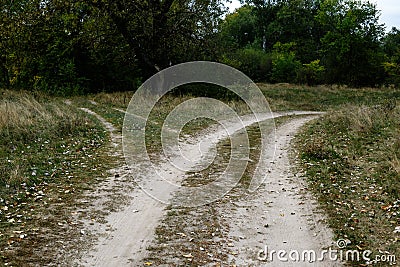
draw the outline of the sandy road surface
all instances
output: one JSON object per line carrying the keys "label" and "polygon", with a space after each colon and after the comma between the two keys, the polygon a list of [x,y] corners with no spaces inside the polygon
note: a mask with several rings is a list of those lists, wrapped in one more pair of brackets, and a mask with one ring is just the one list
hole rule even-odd
{"label": "sandy road surface", "polygon": [[[250,195],[235,203],[235,208],[224,207],[230,212],[225,212],[230,231],[228,235],[230,240],[235,240],[233,244],[237,252],[232,260],[239,266],[339,266],[338,262],[328,261],[328,256],[322,263],[317,260],[322,250],[335,245],[332,241],[333,235],[323,222],[324,217],[316,212],[317,208],[316,204],[305,188],[305,184],[299,174],[294,174],[289,160],[290,142],[295,134],[302,125],[316,117],[301,117],[292,120],[279,127],[276,132],[276,158],[266,180],[255,193]],[[312,256],[302,256],[304,251],[316,251],[315,263],[311,264]],[[282,257],[289,261],[279,261],[277,254],[272,252],[282,250],[288,253]],[[289,255],[290,251],[295,251],[290,259]],[[301,255],[296,259],[297,252]],[[271,150],[271,145],[266,147]]]}
{"label": "sandy road surface", "polygon": [[[323,247],[331,245],[331,234],[323,225],[318,223],[319,218],[313,211],[313,205],[307,198],[301,197],[301,184],[293,185],[291,180],[295,177],[290,173],[290,166],[288,158],[288,145],[291,138],[300,126],[316,116],[306,118],[302,117],[294,119],[277,130],[276,157],[268,179],[250,199],[243,200],[243,203],[237,203],[238,209],[234,212],[230,211],[232,225],[230,235],[240,237],[235,245],[239,252],[235,257],[239,267],[251,264],[258,266],[254,253],[251,248],[258,250],[265,245],[278,249],[314,249],[319,250]],[[142,266],[141,260],[147,255],[146,247],[153,241],[155,228],[165,213],[166,205],[150,197],[140,189],[136,188],[127,193],[129,202],[122,210],[111,212],[106,217],[107,231],[103,225],[96,225],[90,229],[94,234],[98,233],[98,241],[84,256],[77,264],[87,266]],[[160,163],[159,169],[172,180],[178,183],[185,177],[185,172],[170,168],[169,164]],[[227,137],[226,130],[222,129],[215,129],[206,135],[209,148],[219,141]],[[173,197],[174,187],[163,186],[162,188],[157,187],[157,180],[152,185],[157,192],[165,195],[165,199]],[[251,125],[257,122],[254,117],[242,117],[243,125],[232,125],[232,130]],[[319,115],[315,112],[290,112],[288,113],[277,113],[272,116],[277,117],[289,115]],[[191,151],[193,144],[188,144],[181,147],[183,151]],[[121,177],[128,176],[128,172],[122,170],[117,182],[121,183]],[[271,203],[266,210],[259,205],[262,201]],[[266,115],[259,118],[261,120],[271,119],[271,115]],[[146,179],[146,173],[144,169],[140,179]],[[240,206],[253,207],[249,209],[241,209]],[[263,231],[256,230],[259,226],[264,227]],[[207,143],[201,150],[207,149]],[[269,236],[266,243],[265,235]],[[112,179],[107,185],[112,185]],[[125,181],[129,183],[129,178]],[[277,266],[274,262],[272,266]]]}

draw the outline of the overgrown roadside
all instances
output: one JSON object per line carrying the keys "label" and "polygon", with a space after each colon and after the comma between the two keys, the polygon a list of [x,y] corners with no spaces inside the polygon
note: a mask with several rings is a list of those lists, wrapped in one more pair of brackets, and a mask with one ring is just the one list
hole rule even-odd
{"label": "overgrown roadside", "polygon": [[[329,216],[329,225],[335,232],[337,238],[347,240],[347,248],[362,251],[369,250],[373,252],[370,264],[376,258],[375,266],[388,266],[390,261],[394,260],[393,255],[400,257],[400,126],[400,110],[397,99],[390,99],[382,103],[373,106],[357,105],[347,105],[336,111],[332,111],[322,118],[309,124],[297,138],[297,146],[301,163],[301,168],[308,180],[310,189],[318,198],[321,205]],[[362,262],[348,262],[350,264],[358,265]]]}
{"label": "overgrown roadside", "polygon": [[106,152],[109,143],[106,132],[96,119],[73,106],[65,103],[60,99],[50,97],[42,94],[34,95],[23,92],[1,91],[2,97],[0,101],[0,175],[0,245],[1,251],[0,264],[9,266],[46,265],[63,262],[74,253],[79,245],[71,240],[80,240],[81,234],[79,230],[83,224],[75,218],[80,216],[76,212],[80,207],[87,204],[80,198],[84,192],[92,189],[111,167],[114,160]]}

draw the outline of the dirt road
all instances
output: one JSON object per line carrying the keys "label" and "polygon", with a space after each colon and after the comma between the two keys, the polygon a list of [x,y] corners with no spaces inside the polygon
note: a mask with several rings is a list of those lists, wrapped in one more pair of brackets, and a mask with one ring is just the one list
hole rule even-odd
{"label": "dirt road", "polygon": [[[315,212],[316,209],[311,197],[304,193],[304,185],[298,176],[293,174],[288,154],[290,141],[300,126],[320,114],[315,112],[292,112],[288,113],[276,113],[272,117],[279,117],[289,115],[310,115],[296,118],[278,128],[276,134],[276,143],[268,145],[268,149],[276,148],[272,166],[268,178],[255,193],[250,196],[224,207],[220,212],[230,220],[228,237],[235,241],[231,244],[236,252],[230,257],[229,262],[233,262],[238,266],[260,266],[265,263],[256,258],[262,256],[261,252],[267,245],[269,249],[295,249],[299,250],[312,249],[318,251],[332,244],[332,235],[322,222],[323,218]],[[97,242],[76,264],[87,266],[143,266],[143,259],[148,255],[147,246],[153,242],[155,237],[155,230],[165,214],[167,205],[150,197],[138,188],[131,190],[125,190],[126,200],[125,207],[114,212],[109,212],[105,219],[105,224],[88,224],[88,230],[98,238]],[[113,187],[124,189],[124,182],[132,186],[132,181],[124,167],[111,171],[118,174],[108,181],[102,188]],[[227,137],[226,129],[214,129],[206,135],[207,144],[202,144],[202,151],[206,151],[219,141]],[[166,164],[161,163],[160,168],[168,176],[176,182],[182,181],[186,174],[176,169],[172,169]],[[174,197],[174,187],[166,187],[158,188],[156,183],[151,185],[157,190],[161,190],[166,199]],[[245,127],[251,125],[257,121],[251,117],[243,117],[243,123]],[[271,115],[267,115],[259,117],[260,121],[271,119]],[[232,131],[238,131],[243,125],[232,125]],[[191,151],[192,145],[182,146],[183,151]],[[146,179],[146,171],[144,170],[141,179]],[[113,128],[107,127],[111,132],[115,133]],[[274,262],[271,266],[276,266],[280,263]],[[103,198],[110,198],[106,193]],[[107,201],[102,199],[99,203]]]}
{"label": "dirt road", "polygon": [[[300,257],[300,261],[290,261],[287,254],[283,258],[288,258],[287,262],[277,260],[277,253],[273,254],[273,250],[277,251],[282,250],[287,252],[294,251],[299,252],[301,256],[304,251],[311,250],[317,252],[317,258],[322,249],[334,245],[332,233],[325,225],[323,216],[317,213],[317,207],[312,197],[307,193],[306,186],[299,174],[294,174],[289,158],[290,142],[294,135],[303,124],[309,121],[314,117],[304,117],[294,119],[278,128],[276,134],[276,159],[265,183],[254,193],[228,207],[223,207],[229,223],[229,239],[234,240],[233,244],[236,249],[236,254],[232,257],[237,266],[259,266],[268,262],[271,266],[336,266],[334,262],[316,262],[312,265],[307,259],[303,261]],[[292,258],[296,258],[295,253]]]}

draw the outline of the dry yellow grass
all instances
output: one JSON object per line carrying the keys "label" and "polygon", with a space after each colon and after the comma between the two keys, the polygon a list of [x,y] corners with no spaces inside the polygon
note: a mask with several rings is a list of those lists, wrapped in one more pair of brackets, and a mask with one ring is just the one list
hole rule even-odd
{"label": "dry yellow grass", "polygon": [[56,151],[42,151],[40,146],[46,139],[46,144],[51,143],[63,142],[63,138],[68,138],[75,135],[80,136],[86,134],[90,128],[95,127],[93,121],[75,107],[66,105],[58,99],[48,97],[44,95],[34,96],[24,92],[20,92],[2,91],[0,101],[0,158],[2,161],[0,164],[0,184],[17,185],[37,177],[31,177],[26,173],[31,173],[31,170],[42,164],[37,162],[39,158],[50,157]]}
{"label": "dry yellow grass", "polygon": [[397,156],[398,155],[394,154],[394,159],[392,159],[391,164],[391,165],[395,172],[398,172],[396,173],[400,174],[400,161]]}
{"label": "dry yellow grass", "polygon": [[11,126],[16,127],[26,127],[34,125],[38,120],[50,120],[52,116],[49,113],[44,106],[31,97],[24,97],[16,101],[4,100],[0,100],[0,130]]}
{"label": "dry yellow grass", "polygon": [[129,92],[125,92],[105,93],[100,93],[90,97],[92,100],[101,104],[111,105],[119,107],[127,107],[134,93],[135,92],[127,91]]}

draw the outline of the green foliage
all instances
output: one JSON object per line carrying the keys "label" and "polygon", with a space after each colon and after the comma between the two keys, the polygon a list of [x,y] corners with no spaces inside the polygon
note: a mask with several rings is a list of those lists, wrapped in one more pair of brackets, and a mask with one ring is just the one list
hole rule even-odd
{"label": "green foliage", "polygon": [[315,50],[316,52],[322,36],[322,32],[319,27],[319,23],[314,18],[318,10],[318,3],[313,0],[293,0],[291,1],[281,1],[280,7],[277,12],[276,19],[271,25],[274,29],[272,37],[275,42],[288,43],[293,42],[297,44],[295,53],[300,61],[305,62],[309,62],[315,59]]}
{"label": "green foliage", "polygon": [[194,60],[211,60],[216,58],[217,49],[215,36],[222,11],[222,4],[218,1],[199,0],[190,2],[171,0],[118,2],[113,0],[95,1],[74,0],[70,1],[57,0],[46,2],[36,0],[4,1],[0,7],[0,85],[9,88],[23,88],[31,90],[39,90],[58,95],[67,95],[100,91],[133,90],[145,79],[160,69],[179,62]]}
{"label": "green foliage", "polygon": [[346,84],[358,86],[365,85],[374,85],[380,82],[379,77],[382,72],[381,64],[383,59],[380,49],[379,39],[384,35],[384,29],[382,25],[378,24],[379,14],[376,5],[367,2],[363,2],[355,0],[334,0],[323,2],[316,18],[327,31],[321,40],[323,48],[323,63],[327,70],[326,81],[333,82],[339,81]]}
{"label": "green foliage", "polygon": [[397,67],[400,63],[400,34],[396,28],[384,37],[384,27],[378,23],[379,13],[375,5],[367,1],[349,0],[279,0],[273,1],[247,0],[245,5],[223,19],[224,8],[221,1],[198,0],[192,1],[165,0],[147,1],[81,0],[44,2],[39,0],[7,0],[0,6],[0,86],[7,88],[36,90],[58,95],[69,95],[101,91],[134,90],[146,79],[158,71],[174,64],[195,60],[221,61],[241,70],[256,81],[281,82],[297,82],[310,84],[325,83],[337,83],[357,86],[387,84],[398,84],[398,72]]}
{"label": "green foliage", "polygon": [[384,45],[384,49],[386,56],[387,62],[382,63],[385,70],[386,78],[386,84],[393,84],[399,87],[400,83],[400,31],[394,27],[385,37],[383,41]]}
{"label": "green foliage", "polygon": [[384,38],[383,41],[384,51],[387,57],[393,60],[394,61],[396,61],[400,60],[400,30],[394,27]]}
{"label": "green foliage", "polygon": [[256,41],[256,32],[257,26],[256,21],[256,17],[251,6],[246,5],[238,9],[234,13],[228,14],[223,22],[220,26],[220,32],[221,38],[224,44],[236,48],[243,48],[248,46],[252,44]]}
{"label": "green foliage", "polygon": [[229,57],[225,55],[222,60],[222,62],[238,69],[256,81],[267,81],[271,71],[272,67],[272,60],[271,56],[267,54],[263,51],[252,48],[246,48],[238,50],[233,54],[229,56]]}
{"label": "green foliage", "polygon": [[294,42],[283,44],[279,42],[274,45],[273,57],[272,62],[273,67],[272,68],[272,74],[271,78],[273,82],[296,82],[297,72],[301,68],[301,63],[296,58],[295,52],[293,51],[296,45]]}
{"label": "green foliage", "polygon": [[391,84],[398,86],[400,85],[400,66],[398,63],[392,62],[384,62],[383,65],[385,72],[387,76],[386,83]]}
{"label": "green foliage", "polygon": [[307,64],[303,64],[303,67],[298,70],[297,77],[297,82],[309,85],[314,85],[319,84],[322,82],[322,78],[325,71],[325,67],[320,65],[320,61],[319,59],[311,62]]}
{"label": "green foliage", "polygon": [[[297,69],[298,82],[313,84],[318,83],[337,83],[358,86],[374,86],[383,82],[384,78],[384,69],[381,64],[385,61],[396,62],[392,60],[385,60],[384,54],[398,50],[393,44],[397,40],[393,33],[384,52],[383,48],[381,40],[384,35],[384,26],[379,23],[379,11],[374,4],[368,1],[350,0],[295,0],[291,1],[281,0],[274,1],[248,0],[245,3],[252,4],[258,28],[256,32],[256,40],[262,40],[260,48],[269,53],[273,53],[275,57],[275,70],[272,76],[272,81],[293,81],[295,75],[292,69]],[[291,50],[295,55],[282,53],[277,56],[274,45],[279,42],[287,44],[296,43],[297,45]],[[325,70],[319,69],[313,62],[320,59],[319,65],[323,66]],[[301,69],[297,61],[301,62]]]}

